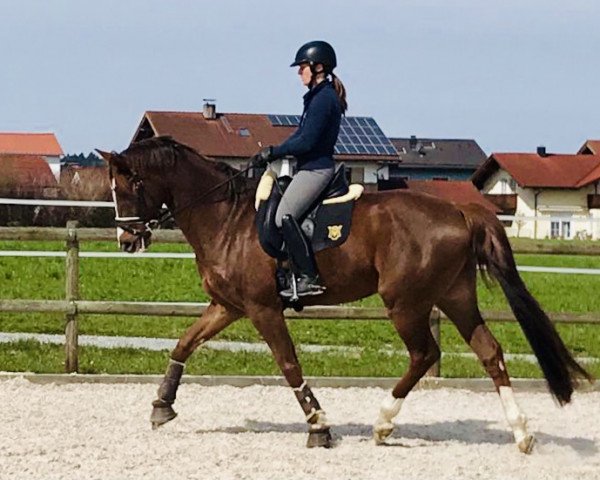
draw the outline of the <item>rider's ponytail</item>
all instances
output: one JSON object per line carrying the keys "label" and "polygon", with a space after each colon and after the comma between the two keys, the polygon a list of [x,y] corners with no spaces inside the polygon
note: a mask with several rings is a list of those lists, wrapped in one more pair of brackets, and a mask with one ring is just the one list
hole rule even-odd
{"label": "rider's ponytail", "polygon": [[333,81],[333,85],[338,96],[342,112],[344,115],[347,110],[348,106],[346,98],[346,90],[343,84],[339,78],[331,71],[331,76]]}

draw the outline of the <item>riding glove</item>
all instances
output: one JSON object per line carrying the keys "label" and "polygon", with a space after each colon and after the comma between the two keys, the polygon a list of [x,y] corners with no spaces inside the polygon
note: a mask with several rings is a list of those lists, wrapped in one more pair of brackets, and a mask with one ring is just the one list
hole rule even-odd
{"label": "riding glove", "polygon": [[266,167],[268,163],[269,163],[275,159],[273,155],[273,148],[271,145],[260,150],[252,159],[252,165],[257,168],[262,168]]}

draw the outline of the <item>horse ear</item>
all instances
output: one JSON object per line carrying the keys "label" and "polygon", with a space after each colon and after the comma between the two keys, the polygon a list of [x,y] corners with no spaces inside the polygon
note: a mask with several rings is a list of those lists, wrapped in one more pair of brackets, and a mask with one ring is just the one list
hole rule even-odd
{"label": "horse ear", "polygon": [[113,156],[113,154],[109,152],[103,151],[99,149],[95,149],[95,150],[101,157],[101,158],[107,162],[110,162]]}
{"label": "horse ear", "polygon": [[101,157],[104,160],[109,164],[111,164],[119,168],[124,169],[128,169],[127,165],[122,155],[114,151],[110,152],[103,151],[98,149],[94,149]]}

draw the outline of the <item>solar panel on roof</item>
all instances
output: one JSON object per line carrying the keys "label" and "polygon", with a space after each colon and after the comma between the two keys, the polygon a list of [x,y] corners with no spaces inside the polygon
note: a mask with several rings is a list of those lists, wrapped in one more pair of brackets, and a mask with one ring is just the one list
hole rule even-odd
{"label": "solar panel on roof", "polygon": [[[334,154],[359,154],[382,155],[398,155],[397,150],[391,142],[383,133],[373,118],[369,117],[342,117],[338,139],[334,149]],[[267,115],[273,126],[298,126],[301,117],[297,115]]]}

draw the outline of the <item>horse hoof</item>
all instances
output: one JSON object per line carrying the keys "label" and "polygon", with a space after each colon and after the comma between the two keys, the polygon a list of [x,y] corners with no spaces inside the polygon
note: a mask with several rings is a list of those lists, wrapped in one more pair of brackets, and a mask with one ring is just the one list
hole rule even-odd
{"label": "horse hoof", "polygon": [[373,437],[376,445],[384,444],[386,440],[390,437],[393,432],[394,428],[393,424],[389,423],[389,424],[380,425],[375,427],[373,431]]}
{"label": "horse hoof", "polygon": [[332,448],[332,437],[329,428],[326,429],[314,431],[309,432],[307,443],[307,448],[321,447],[324,448]]}
{"label": "horse hoof", "polygon": [[174,419],[178,415],[173,409],[171,405],[159,405],[161,406],[154,405],[152,413],[150,419],[152,425],[152,429],[154,430],[166,423]]}
{"label": "horse hoof", "polygon": [[532,435],[527,435],[524,439],[519,442],[518,443],[518,447],[521,452],[525,454],[530,454],[532,450],[535,443],[535,437]]}

